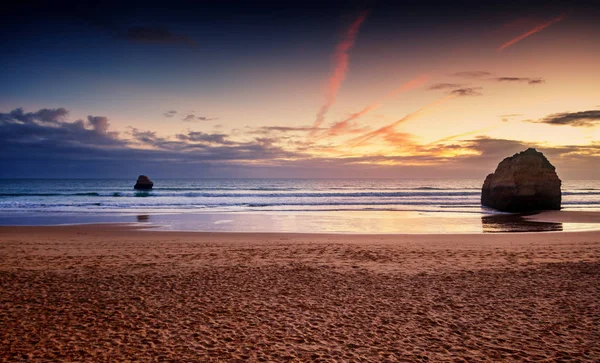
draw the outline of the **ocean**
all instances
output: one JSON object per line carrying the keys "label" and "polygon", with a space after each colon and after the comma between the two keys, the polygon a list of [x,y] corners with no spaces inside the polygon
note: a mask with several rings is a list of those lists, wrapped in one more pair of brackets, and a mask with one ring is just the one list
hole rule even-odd
{"label": "ocean", "polygon": [[[318,232],[415,233],[424,228],[429,232],[482,232],[482,218],[503,214],[480,205],[482,180],[398,179],[393,180],[335,179],[304,180],[240,179],[153,179],[155,186],[151,191],[137,191],[132,188],[136,178],[129,180],[60,180],[26,179],[0,180],[0,225],[25,224],[57,224],[111,222],[129,222],[152,223],[164,229],[192,230]],[[563,210],[600,211],[600,181],[563,181]],[[280,220],[288,220],[291,215],[295,221],[289,226],[282,228]],[[459,225],[440,229],[438,225],[447,223]],[[422,226],[423,219],[437,219]],[[324,223],[340,225],[332,229]],[[469,227],[475,220],[477,227]],[[313,221],[306,225],[304,219]]]}

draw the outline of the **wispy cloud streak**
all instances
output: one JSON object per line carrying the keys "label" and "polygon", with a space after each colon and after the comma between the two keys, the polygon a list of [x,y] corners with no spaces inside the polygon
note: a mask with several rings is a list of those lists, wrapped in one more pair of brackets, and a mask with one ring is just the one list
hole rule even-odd
{"label": "wispy cloud streak", "polygon": [[419,75],[419,76],[410,80],[387,94],[386,96],[379,100],[368,105],[361,110],[355,113],[353,113],[345,119],[335,123],[324,133],[320,136],[322,137],[339,135],[340,133],[355,132],[362,131],[359,129],[353,128],[354,121],[363,116],[378,108],[386,101],[402,93],[421,86],[429,81],[429,75]]}
{"label": "wispy cloud streak", "polygon": [[465,78],[480,78],[490,76],[493,74],[491,72],[483,71],[464,71],[460,72],[457,72],[451,75],[453,76]]}
{"label": "wispy cloud streak", "polygon": [[385,136],[394,133],[394,128],[402,123],[406,122],[424,114],[431,109],[436,107],[452,98],[457,97],[453,95],[448,95],[432,103],[427,105],[416,111],[407,115],[400,119],[394,122],[355,138],[350,141],[350,144],[355,147],[363,145],[370,140],[378,136]]}
{"label": "wispy cloud streak", "polygon": [[412,79],[389,93],[384,99],[385,100],[396,96],[402,93],[421,86],[430,80],[430,76],[427,74],[422,74],[413,79]]}
{"label": "wispy cloud streak", "polygon": [[352,131],[355,120],[376,109],[382,105],[379,103],[374,103],[367,106],[361,110],[355,113],[353,113],[345,119],[335,123],[324,133],[319,137],[336,136],[342,133],[346,133]]}
{"label": "wispy cloud streak", "polygon": [[557,113],[547,116],[540,120],[534,121],[529,120],[528,122],[544,123],[550,125],[567,125],[577,127],[593,127],[600,124],[600,110],[587,110],[589,111],[571,112]]}
{"label": "wispy cloud streak", "polygon": [[357,18],[352,23],[345,33],[343,38],[336,46],[333,56],[333,72],[327,83],[325,103],[321,107],[318,112],[314,122],[312,136],[322,124],[328,111],[335,102],[337,94],[342,83],[345,78],[348,69],[349,61],[349,55],[348,53],[354,45],[355,39],[362,24],[366,18],[368,12],[361,12]]}
{"label": "wispy cloud streak", "polygon": [[536,85],[540,84],[545,83],[545,80],[541,78],[519,77],[497,77],[492,80],[495,80],[499,82],[516,82],[527,83],[531,85]]}
{"label": "wispy cloud streak", "polygon": [[463,87],[465,88],[461,88],[453,90],[450,93],[454,95],[462,97],[475,96],[480,96],[482,95],[481,91],[482,87]]}
{"label": "wispy cloud streak", "polygon": [[501,52],[508,47],[513,45],[522,40],[530,36],[539,32],[555,23],[562,21],[566,18],[566,14],[563,14],[547,22],[541,24],[522,34],[517,37],[506,42],[499,47],[497,51]]}
{"label": "wispy cloud streak", "polygon": [[428,87],[428,90],[438,90],[451,89],[455,89],[463,86],[462,84],[452,83],[438,83]]}

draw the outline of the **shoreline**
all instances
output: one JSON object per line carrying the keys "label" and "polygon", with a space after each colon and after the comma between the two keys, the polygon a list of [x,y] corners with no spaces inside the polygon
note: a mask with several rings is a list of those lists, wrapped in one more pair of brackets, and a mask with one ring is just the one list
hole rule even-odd
{"label": "shoreline", "polygon": [[425,215],[418,213],[399,212],[379,213],[373,212],[339,213],[322,213],[309,212],[301,214],[232,212],[228,213],[196,213],[129,215],[108,214],[100,216],[86,216],[87,220],[79,216],[50,214],[18,216],[12,215],[9,219],[0,217],[0,228],[13,226],[32,227],[104,225],[129,225],[152,231],[234,233],[284,233],[362,235],[417,235],[476,234],[501,233],[576,232],[600,230],[600,212],[592,211],[543,211],[533,214],[500,214],[471,216],[441,215]]}
{"label": "shoreline", "polygon": [[[101,241],[109,245],[117,245],[126,242],[141,246],[148,242],[150,249],[158,243],[162,248],[168,241],[182,243],[191,248],[201,248],[208,243],[229,245],[234,244],[241,244],[258,247],[282,244],[286,246],[296,244],[303,245],[336,244],[399,247],[444,249],[461,248],[471,249],[475,247],[479,250],[492,250],[496,248],[538,248],[542,246],[562,245],[566,243],[581,244],[599,247],[598,256],[600,259],[600,230],[567,232],[563,231],[508,233],[470,233],[436,234],[431,233],[415,234],[371,234],[288,232],[225,232],[203,231],[179,231],[159,230],[142,226],[119,223],[115,224],[94,224],[51,226],[0,226],[0,244],[16,246],[15,241],[21,241],[32,248],[32,252],[45,256],[35,245],[38,241],[50,240],[50,244],[57,244],[61,241],[75,241],[84,251],[99,248],[91,243]],[[79,252],[70,248],[70,244],[65,244],[69,253]]]}

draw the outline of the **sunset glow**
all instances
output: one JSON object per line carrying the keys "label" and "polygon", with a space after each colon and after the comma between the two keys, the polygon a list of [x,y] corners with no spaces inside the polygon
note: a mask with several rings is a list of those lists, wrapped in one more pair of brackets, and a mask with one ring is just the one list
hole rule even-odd
{"label": "sunset glow", "polygon": [[[309,5],[298,7],[298,17],[264,20],[265,11],[241,6],[230,21],[215,8],[208,27],[183,18],[183,9],[161,19],[153,10],[137,10],[135,23],[125,18],[110,26],[92,19],[103,16],[110,6],[95,15],[84,13],[78,18],[48,17],[29,30],[22,24],[13,24],[6,34],[5,65],[0,72],[2,78],[0,132],[3,143],[0,177],[34,176],[47,173],[64,175],[76,168],[84,178],[95,174],[81,166],[93,163],[110,175],[117,176],[132,162],[160,174],[159,164],[167,163],[176,176],[188,177],[255,176],[254,168],[279,176],[374,177],[482,177],[491,170],[490,160],[499,160],[526,147],[537,147],[548,155],[567,178],[600,178],[600,123],[600,84],[597,10],[578,6],[547,8],[524,7],[517,13],[499,9],[480,10],[485,23],[452,11],[439,23],[423,8],[412,9],[424,22],[414,20],[402,11],[402,5],[381,4],[364,7],[323,8],[321,16],[315,16]],[[360,174],[362,165],[369,165],[369,175]],[[68,20],[74,28],[55,26]],[[18,15],[24,10],[17,5],[12,11]]]}

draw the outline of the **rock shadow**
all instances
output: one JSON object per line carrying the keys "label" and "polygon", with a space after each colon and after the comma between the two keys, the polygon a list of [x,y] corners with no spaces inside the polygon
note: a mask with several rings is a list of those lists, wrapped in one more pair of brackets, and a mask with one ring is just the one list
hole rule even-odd
{"label": "rock shadow", "polygon": [[137,215],[136,218],[137,218],[137,222],[149,222],[150,220],[150,215]]}
{"label": "rock shadow", "polygon": [[541,222],[531,221],[522,217],[525,215],[532,215],[530,214],[503,214],[501,215],[489,215],[481,217],[482,223],[482,229],[483,233],[496,233],[519,232],[540,232],[563,231],[563,227],[562,223],[556,222]]}

